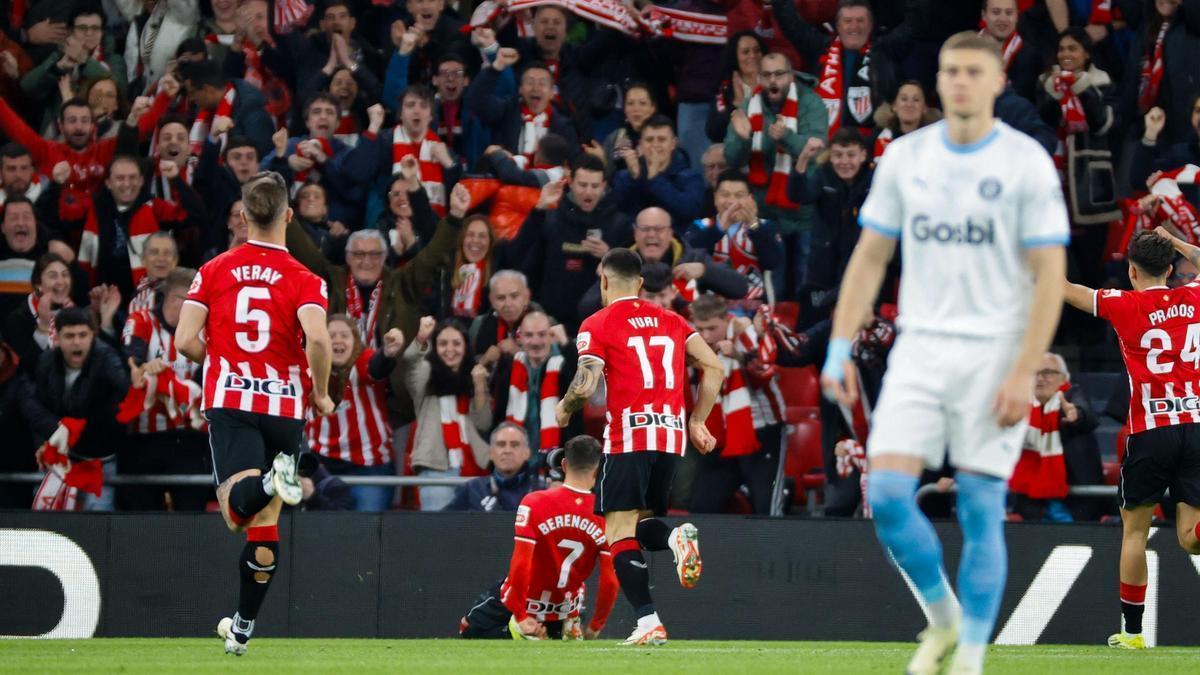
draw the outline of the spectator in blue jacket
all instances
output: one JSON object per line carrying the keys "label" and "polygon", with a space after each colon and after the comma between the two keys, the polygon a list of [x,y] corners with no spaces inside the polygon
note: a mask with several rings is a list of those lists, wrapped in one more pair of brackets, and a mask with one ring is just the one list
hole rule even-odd
{"label": "spectator in blue jacket", "polygon": [[699,216],[704,200],[704,187],[703,176],[691,167],[689,158],[679,149],[673,123],[665,115],[655,115],[644,124],[636,149],[628,147],[621,150],[617,161],[624,165],[613,177],[613,189],[621,212],[636,213],[653,206],[659,206],[670,214],[678,235],[682,238],[689,224]]}
{"label": "spectator in blue jacket", "polygon": [[475,478],[456,489],[453,500],[443,509],[450,511],[502,511],[515,512],[524,496],[547,486],[529,462],[531,453],[526,432],[521,426],[512,422],[502,422],[492,433],[490,439],[490,459],[493,469],[491,474]]}

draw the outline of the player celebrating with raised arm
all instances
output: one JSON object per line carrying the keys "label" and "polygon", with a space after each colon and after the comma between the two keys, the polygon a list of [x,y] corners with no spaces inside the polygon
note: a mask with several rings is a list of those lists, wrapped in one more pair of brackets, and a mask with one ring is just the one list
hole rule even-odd
{"label": "player celebrating with raised arm", "polygon": [[705,423],[721,387],[724,372],[715,354],[681,316],[640,299],[642,258],[626,248],[611,249],[600,262],[601,297],[605,307],[582,322],[577,338],[579,361],[576,376],[555,411],[561,429],[594,393],[602,377],[606,383],[607,413],[597,510],[604,514],[616,575],[639,623],[623,645],[663,645],[668,637],[651,599],[648,569],[641,550],[672,550],[680,583],[686,588],[695,587],[701,572],[698,531],[690,522],[671,529],[656,517],[665,514],[678,459],[687,445],[684,430],[684,388],[688,383],[685,364],[703,370],[699,392],[686,428],[694,446],[702,453],[709,453],[716,444]]}
{"label": "player celebrating with raised arm", "polygon": [[303,444],[308,392],[316,414],[327,415],[335,408],[327,390],[332,358],[331,342],[326,325],[327,293],[325,282],[292,258],[284,245],[286,227],[292,216],[286,183],[277,173],[266,172],[249,179],[242,188],[242,218],[248,226],[248,243],[219,256],[204,265],[194,279],[176,331],[176,347],[191,360],[204,363],[204,412],[208,421],[214,473],[221,513],[231,531],[246,531],[246,542],[239,560],[240,589],[238,611],[217,626],[228,654],[244,655],[260,607],[276,570],[279,552],[278,519],[282,502],[293,506],[301,501],[302,491],[296,472],[296,457]]}
{"label": "player celebrating with raised arm", "polygon": [[[594,512],[595,497],[592,493],[602,455],[600,444],[592,436],[580,435],[568,441],[562,452],[565,480],[561,486],[531,493],[525,496],[517,510],[513,552],[508,576],[483,594],[460,622],[460,633],[464,638],[563,639],[596,638],[603,628],[614,604],[618,588],[603,522]],[[595,610],[586,630],[580,629],[584,582],[591,574],[598,560],[600,564],[600,580]],[[506,421],[500,428],[517,425]]]}
{"label": "player celebrating with raised arm", "polygon": [[1145,550],[1154,510],[1168,487],[1177,504],[1176,525],[1179,544],[1188,554],[1200,555],[1200,397],[1200,286],[1191,283],[1171,290],[1166,285],[1177,250],[1194,264],[1200,263],[1200,248],[1186,244],[1160,226],[1155,233],[1141,232],[1132,238],[1128,253],[1128,275],[1134,291],[1097,290],[1066,282],[1065,302],[1110,322],[1117,333],[1131,384],[1126,451],[1122,460],[1119,489],[1123,534],[1119,569],[1122,630],[1107,639],[1112,648],[1145,649],[1142,621],[1148,574]]}
{"label": "player celebrating with raised arm", "polygon": [[[1003,531],[1007,483],[1021,450],[1035,372],[1053,336],[1060,315],[1068,224],[1060,184],[1050,157],[1035,141],[992,117],[994,102],[1005,86],[1005,74],[996,41],[970,33],[958,33],[947,40],[939,54],[938,89],[947,119],[896,139],[881,158],[860,216],[863,232],[846,271],[821,381],[826,393],[849,405],[859,396],[849,341],[866,318],[899,239],[906,268],[900,287],[899,337],[891,354],[868,445],[872,473],[868,493],[878,539],[910,579],[929,608],[930,624],[909,664],[908,673],[934,673],[957,642],[951,673],[980,673],[1006,581],[1007,559]],[[945,448],[957,470],[958,514],[964,540],[957,582],[961,608],[944,575],[940,543],[929,521],[916,506],[914,495],[923,468],[940,468]]]}

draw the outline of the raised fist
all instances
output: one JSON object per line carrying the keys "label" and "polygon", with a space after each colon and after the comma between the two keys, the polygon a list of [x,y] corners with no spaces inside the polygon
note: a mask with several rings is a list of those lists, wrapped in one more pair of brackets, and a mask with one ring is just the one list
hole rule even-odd
{"label": "raised fist", "polygon": [[419,344],[423,345],[427,344],[436,326],[436,322],[433,316],[424,316],[420,318],[416,340]]}
{"label": "raised fist", "polygon": [[71,178],[72,168],[70,163],[66,161],[60,161],[53,166],[51,178],[56,183],[61,185],[66,183]]}
{"label": "raised fist", "polygon": [[368,119],[369,123],[368,127],[373,133],[377,133],[382,127],[385,121],[386,115],[386,109],[379,103],[371,105],[367,110]]}
{"label": "raised fist", "polygon": [[470,39],[472,44],[479,49],[486,50],[496,43],[495,31],[490,27],[485,25],[476,27],[472,30]]}
{"label": "raised fist", "polygon": [[219,115],[214,118],[210,127],[210,135],[215,138],[219,137],[229,132],[233,126],[233,121],[231,117],[223,115]]}
{"label": "raised fist", "polygon": [[404,335],[399,329],[393,328],[385,333],[383,337],[384,346],[383,351],[388,358],[394,358],[399,354],[404,343]]}
{"label": "raised fist", "polygon": [[161,160],[158,165],[159,171],[163,178],[169,181],[174,179],[179,176],[179,166],[174,162],[167,160]]}
{"label": "raised fist", "polygon": [[535,208],[544,210],[556,207],[563,195],[566,183],[562,180],[548,182],[542,188]]}
{"label": "raised fist", "polygon": [[464,217],[469,209],[471,204],[471,192],[463,185],[458,182],[451,191],[449,209],[450,215],[460,219]]}
{"label": "raised fist", "polygon": [[1156,142],[1164,127],[1165,123],[1165,113],[1161,107],[1155,106],[1148,111],[1144,117],[1144,123],[1145,127],[1144,136],[1145,140]]}
{"label": "raised fist", "polygon": [[519,58],[519,54],[516,49],[510,48],[501,48],[497,53],[493,62],[493,67],[498,71],[502,71],[518,62]]}

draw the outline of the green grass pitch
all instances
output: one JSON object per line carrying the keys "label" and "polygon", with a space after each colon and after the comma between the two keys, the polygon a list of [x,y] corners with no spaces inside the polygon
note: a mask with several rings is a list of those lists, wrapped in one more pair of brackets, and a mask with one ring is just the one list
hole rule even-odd
{"label": "green grass pitch", "polygon": [[[676,641],[659,648],[628,648],[618,646],[613,638],[583,643],[464,642],[459,640],[261,639],[252,641],[247,656],[225,656],[219,638],[202,639],[0,640],[0,673],[187,673],[242,672],[255,675],[274,673],[506,673],[561,671],[587,673],[819,673],[901,673],[914,645],[894,643],[817,642]],[[1120,652],[1101,646],[991,647],[986,672],[995,674],[1146,673],[1200,673],[1200,649],[1160,647],[1142,652]]]}

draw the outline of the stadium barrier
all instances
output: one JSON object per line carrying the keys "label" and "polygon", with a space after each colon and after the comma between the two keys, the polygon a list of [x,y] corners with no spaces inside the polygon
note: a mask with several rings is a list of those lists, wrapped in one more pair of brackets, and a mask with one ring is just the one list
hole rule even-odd
{"label": "stadium barrier", "polygon": [[[470,481],[470,477],[375,476],[359,476],[339,475],[338,478],[349,485],[386,486],[399,487],[422,486],[439,486],[456,487]],[[161,485],[212,486],[214,477],[210,474],[117,474],[103,478],[106,485]],[[0,483],[9,482],[40,483],[45,477],[45,473],[26,472],[24,473],[0,473]]]}
{"label": "stadium barrier", "polygon": [[[1111,485],[1081,485],[1068,487],[1068,496],[1097,498],[1116,498],[1118,494],[1118,487]],[[946,490],[941,490],[935,483],[928,483],[917,489],[915,497],[918,504],[922,503],[926,498],[936,495],[957,494],[957,485],[952,485]]]}
{"label": "stadium barrier", "polygon": [[[111,636],[208,636],[237,601],[236,557],[244,543],[211,514],[66,514],[0,511],[0,635],[66,637]],[[255,635],[303,637],[451,637],[476,596],[505,573],[512,544],[512,514],[444,513],[286,513],[281,522],[281,563]],[[650,554],[655,598],[673,638],[910,641],[923,623],[921,608],[877,545],[870,521],[711,516],[694,518],[702,533],[706,575],[694,591],[680,589],[668,553]],[[1014,523],[1005,529],[1010,549],[1009,581],[997,627],[996,641],[1008,644],[1057,643],[1099,644],[1118,627],[1117,568],[1121,529],[1112,526]],[[1200,635],[1193,630],[1195,598],[1200,591],[1200,559],[1179,551],[1172,531],[1155,531],[1149,542],[1150,575],[1144,624],[1147,639],[1160,644],[1199,645]],[[948,570],[956,569],[961,540],[954,522],[936,524],[945,544]],[[633,625],[630,607],[620,598],[604,637],[621,638]]]}

